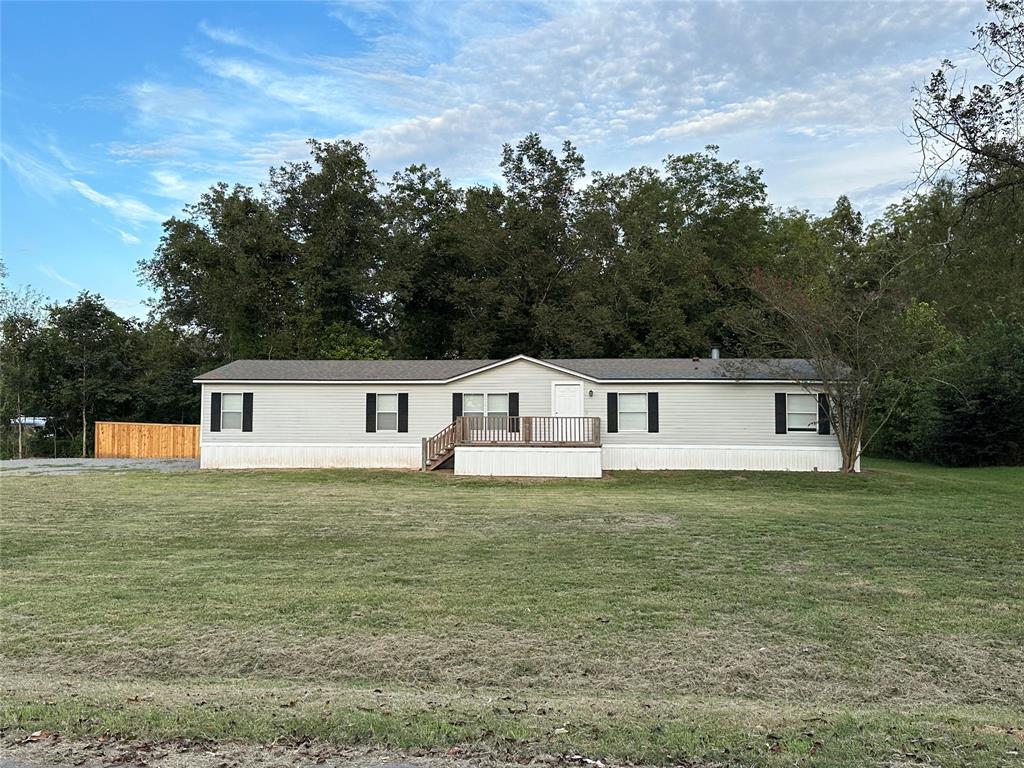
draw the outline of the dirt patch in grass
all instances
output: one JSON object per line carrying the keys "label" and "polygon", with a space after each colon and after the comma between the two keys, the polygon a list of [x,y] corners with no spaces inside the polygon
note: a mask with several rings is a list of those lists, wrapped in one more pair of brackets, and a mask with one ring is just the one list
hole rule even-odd
{"label": "dirt patch in grass", "polygon": [[[126,740],[110,737],[68,739],[46,731],[10,734],[0,738],[0,748],[5,759],[11,763],[52,764],[90,768],[108,768],[113,765],[146,766],[153,768],[290,768],[326,765],[342,768],[367,768],[372,765],[390,768],[472,768],[479,766],[498,768],[506,764],[487,756],[448,754],[449,749],[432,755],[425,749],[412,754],[373,748],[349,748],[318,741],[254,743],[231,741],[214,741],[202,739],[142,740]],[[581,760],[560,761],[552,755],[550,762],[585,765]]]}
{"label": "dirt patch in grass", "polygon": [[43,698],[35,704],[23,700],[23,691],[7,689],[2,723],[6,742],[30,753],[58,758],[141,759],[156,766],[201,763],[213,754],[234,765],[299,765],[325,760],[346,765],[366,759],[412,759],[432,767],[470,763],[491,765],[547,763],[595,768],[595,763],[706,766],[847,766],[933,763],[946,766],[1003,766],[1019,752],[1019,712],[991,707],[837,708],[784,707],[735,699],[596,697],[544,697],[533,691],[456,693],[375,691],[328,687],[253,686],[235,681],[184,686],[133,682],[113,685],[99,681],[79,681],[71,688],[42,681],[34,688]]}

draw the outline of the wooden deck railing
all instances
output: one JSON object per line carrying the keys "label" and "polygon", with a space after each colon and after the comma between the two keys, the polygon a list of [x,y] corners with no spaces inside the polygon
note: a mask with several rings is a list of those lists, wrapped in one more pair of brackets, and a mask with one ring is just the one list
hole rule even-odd
{"label": "wooden deck railing", "polygon": [[454,448],[456,444],[457,430],[457,421],[448,425],[435,435],[428,438],[423,438],[422,447],[422,468],[426,468],[431,462],[435,462]]}
{"label": "wooden deck railing", "polygon": [[600,417],[564,417],[542,416],[505,417],[487,416],[463,416],[456,419],[457,445],[481,446],[486,445],[592,447],[600,446]]}
{"label": "wooden deck railing", "polygon": [[539,416],[508,417],[488,416],[460,416],[434,436],[422,439],[422,469],[435,468],[458,446],[526,446],[549,447],[601,447],[600,417],[561,417]]}

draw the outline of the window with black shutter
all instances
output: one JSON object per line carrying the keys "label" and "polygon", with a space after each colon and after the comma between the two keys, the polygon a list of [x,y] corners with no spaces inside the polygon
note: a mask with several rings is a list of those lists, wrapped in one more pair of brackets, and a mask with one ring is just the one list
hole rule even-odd
{"label": "window with black shutter", "polygon": [[397,431],[401,433],[405,433],[409,432],[408,423],[409,418],[408,414],[409,398],[408,393],[399,393],[398,398],[398,416]]}
{"label": "window with black shutter", "polygon": [[221,392],[211,392],[210,422],[210,432],[221,432]]}

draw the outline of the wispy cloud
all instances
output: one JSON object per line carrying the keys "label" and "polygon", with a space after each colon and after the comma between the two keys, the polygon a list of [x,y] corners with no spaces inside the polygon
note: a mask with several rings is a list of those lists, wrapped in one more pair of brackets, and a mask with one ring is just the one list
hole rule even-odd
{"label": "wispy cloud", "polygon": [[[2,160],[23,186],[51,202],[55,202],[58,197],[75,192],[90,202],[106,210],[116,219],[127,223],[134,227],[162,222],[167,216],[132,196],[123,194],[110,195],[100,192],[84,181],[73,177],[69,171],[73,168],[80,168],[68,157],[60,152],[52,141],[50,146],[60,158],[60,165],[55,165],[33,153],[17,149],[7,144],[2,145]],[[98,223],[103,227],[118,233],[124,243],[133,245],[142,242],[137,236],[106,224]],[[55,273],[52,277],[62,281]]]}
{"label": "wispy cloud", "polygon": [[76,291],[81,291],[82,286],[76,282],[66,277],[49,265],[43,264],[38,267],[39,271],[46,276],[59,283]]}
{"label": "wispy cloud", "polygon": [[161,222],[167,217],[138,200],[124,195],[112,196],[97,191],[84,182],[72,179],[69,185],[82,196],[93,203],[107,209],[118,218],[135,224]]}
{"label": "wispy cloud", "polygon": [[[642,3],[514,3],[448,2],[444,6],[370,1],[331,4],[327,13],[360,41],[347,54],[325,55],[244,27],[198,22],[199,38],[182,49],[193,68],[187,78],[150,77],[126,87],[133,114],[128,135],[108,145],[111,159],[145,168],[147,193],[178,202],[193,200],[216,179],[255,184],[270,166],[306,157],[305,138],[354,138],[366,143],[382,176],[412,161],[438,165],[459,181],[497,178],[500,146],[536,129],[549,141],[574,140],[595,167],[616,170],[715,142],[749,148],[752,156],[774,158],[773,148],[838,141],[873,134],[889,136],[888,150],[905,150],[898,126],[907,116],[910,89],[941,57],[957,53],[929,42],[965,33],[981,8],[977,2],[820,4]],[[76,191],[127,220],[150,221],[156,212],[122,198],[75,186]],[[834,189],[861,180],[830,174]]]}
{"label": "wispy cloud", "polygon": [[69,182],[65,175],[53,168],[50,164],[27,152],[21,151],[5,143],[0,148],[0,156],[3,162],[24,186],[48,200],[53,200],[55,196],[69,189]]}

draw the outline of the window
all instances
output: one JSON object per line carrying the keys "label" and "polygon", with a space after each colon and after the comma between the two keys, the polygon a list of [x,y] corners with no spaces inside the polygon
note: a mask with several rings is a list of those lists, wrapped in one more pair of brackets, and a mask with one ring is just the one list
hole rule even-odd
{"label": "window", "polygon": [[240,430],[242,426],[243,396],[241,393],[224,393],[221,397],[221,430]]}
{"label": "window", "polygon": [[398,431],[398,414],[399,408],[398,401],[399,399],[397,394],[377,394],[376,399],[376,427],[377,431]]}
{"label": "window", "polygon": [[618,393],[618,431],[635,431],[646,432],[648,428],[648,417],[647,413],[648,403],[646,393]]}
{"label": "window", "polygon": [[463,394],[463,415],[470,416],[508,417],[508,393],[497,393],[493,394]]}
{"label": "window", "polygon": [[788,432],[817,432],[818,414],[818,401],[816,396],[811,394],[788,394],[786,420]]}

